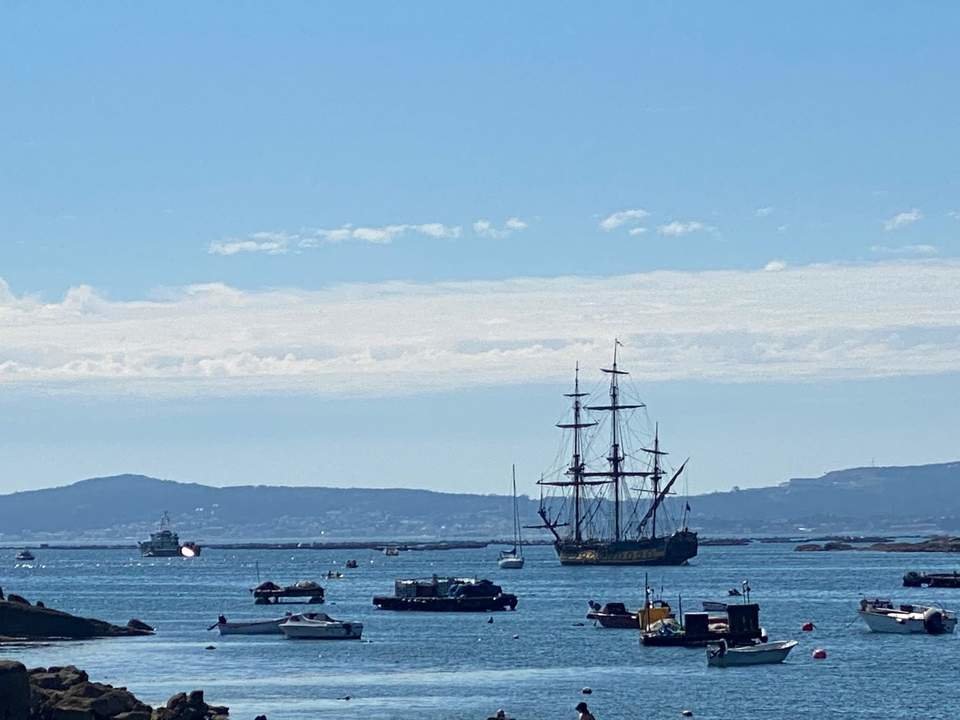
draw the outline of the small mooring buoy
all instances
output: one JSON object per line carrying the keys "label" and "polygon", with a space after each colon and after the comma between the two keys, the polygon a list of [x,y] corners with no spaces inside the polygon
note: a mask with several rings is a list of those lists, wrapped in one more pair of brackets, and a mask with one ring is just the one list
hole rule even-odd
{"label": "small mooring buoy", "polygon": [[822,660],[827,658],[827,651],[822,648],[816,648],[812,654],[812,659]]}
{"label": "small mooring buoy", "polygon": [[588,695],[592,694],[592,689],[589,687],[586,687],[582,688],[581,693],[585,695]]}
{"label": "small mooring buoy", "polygon": [[692,710],[686,709],[681,711],[681,715],[684,717],[693,717],[694,714]]}
{"label": "small mooring buoy", "polygon": [[815,626],[813,622],[809,621],[802,625],[801,631],[806,632],[810,632],[814,630]]}

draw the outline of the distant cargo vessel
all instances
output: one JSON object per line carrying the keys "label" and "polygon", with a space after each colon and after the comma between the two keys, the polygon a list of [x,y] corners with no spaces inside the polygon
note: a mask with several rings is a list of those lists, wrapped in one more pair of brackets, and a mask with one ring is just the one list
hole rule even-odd
{"label": "distant cargo vessel", "polygon": [[164,512],[161,518],[158,531],[151,534],[150,540],[138,543],[141,555],[145,557],[195,557],[200,555],[201,551],[200,546],[192,542],[181,544],[177,533],[172,531],[168,513]]}
{"label": "distant cargo vessel", "polygon": [[[686,527],[688,504],[671,534],[663,534],[665,508],[664,502],[686,465],[686,460],[670,477],[661,465],[666,454],[660,447],[658,427],[654,430],[651,447],[644,447],[631,433],[628,421],[632,411],[646,407],[641,401],[624,402],[620,387],[620,378],[629,374],[618,366],[619,341],[615,341],[612,367],[601,370],[609,376],[609,397],[598,404],[583,404],[589,393],[581,392],[578,367],[573,392],[565,395],[572,400],[572,420],[558,424],[559,428],[570,432],[572,437],[572,455],[569,465],[540,480],[539,485],[559,489],[561,498],[541,498],[539,513],[544,527],[553,534],[556,553],[562,565],[682,565],[698,554],[698,534]],[[602,458],[585,458],[588,447],[597,445],[588,430],[601,426],[589,413],[608,413],[602,428],[610,433],[609,449]],[[640,486],[632,489],[639,497],[631,500],[630,480],[639,480]],[[639,467],[631,467],[643,455],[648,460]],[[597,461],[607,464],[604,469],[592,469]],[[643,500],[644,494],[651,498],[648,503]]]}

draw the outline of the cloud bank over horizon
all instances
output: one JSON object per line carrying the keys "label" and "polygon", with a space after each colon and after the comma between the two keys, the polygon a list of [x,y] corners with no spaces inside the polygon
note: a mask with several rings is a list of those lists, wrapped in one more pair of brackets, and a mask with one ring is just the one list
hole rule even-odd
{"label": "cloud bank over horizon", "polygon": [[214,283],[167,290],[152,300],[113,301],[87,286],[74,287],[57,303],[14,293],[0,279],[0,386],[40,392],[88,392],[104,396],[134,393],[165,396],[255,394],[269,392],[380,396],[491,385],[566,381],[575,362],[590,368],[608,362],[614,336],[624,341],[623,363],[638,381],[705,380],[720,382],[793,381],[923,375],[960,371],[960,262],[943,260],[894,260],[860,265],[832,264],[745,271],[653,272],[609,277],[522,278],[469,282],[351,284],[316,290],[288,289],[249,291]]}

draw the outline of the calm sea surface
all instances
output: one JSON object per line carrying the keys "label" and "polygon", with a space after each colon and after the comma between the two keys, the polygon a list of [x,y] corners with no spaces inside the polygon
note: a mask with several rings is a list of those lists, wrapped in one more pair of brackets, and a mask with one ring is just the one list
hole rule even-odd
{"label": "calm sea surface", "polygon": [[[209,702],[230,705],[232,717],[250,719],[262,712],[271,720],[322,718],[485,718],[501,707],[520,720],[575,718],[574,704],[585,698],[599,720],[679,717],[680,710],[693,709],[696,718],[899,719],[960,718],[960,637],[901,637],[869,634],[854,613],[859,596],[877,594],[905,601],[941,600],[949,608],[960,607],[960,591],[901,588],[905,569],[945,570],[960,567],[960,557],[872,553],[795,553],[789,544],[705,549],[690,567],[653,569],[649,578],[675,607],[680,592],[685,610],[697,610],[702,599],[724,600],[728,588],[749,577],[769,638],[801,641],[785,665],[734,669],[707,668],[703,649],[643,648],[636,632],[598,629],[584,619],[588,600],[642,602],[643,568],[567,568],[559,566],[550,547],[529,548],[527,567],[519,572],[497,569],[497,549],[407,553],[390,559],[372,551],[206,551],[198,559],[141,559],[135,551],[38,551],[34,567],[16,567],[10,550],[0,563],[0,586],[51,606],[120,623],[136,616],[159,629],[155,637],[0,649],[0,654],[32,665],[77,664],[94,679],[128,687],[144,700],[157,705],[176,692],[204,688]],[[325,610],[335,617],[365,623],[363,642],[293,642],[282,637],[221,637],[206,630],[221,611],[231,619],[275,617],[276,609],[254,606],[247,589],[255,584],[258,562],[262,578],[284,583],[315,578],[328,589]],[[489,615],[397,613],[373,609],[373,594],[390,594],[394,577],[435,574],[488,576],[521,598],[517,611]],[[361,563],[340,581],[320,578],[352,556]],[[813,647],[827,648],[827,661],[811,660]],[[806,619],[817,623],[815,633],[799,632]],[[585,685],[594,691],[588,699],[579,694]]]}

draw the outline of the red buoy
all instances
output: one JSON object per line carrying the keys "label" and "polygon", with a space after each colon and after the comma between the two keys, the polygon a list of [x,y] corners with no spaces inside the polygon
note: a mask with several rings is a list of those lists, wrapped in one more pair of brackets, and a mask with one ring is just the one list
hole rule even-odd
{"label": "red buoy", "polygon": [[810,632],[814,630],[815,626],[813,622],[808,621],[802,625],[802,631],[805,632]]}
{"label": "red buoy", "polygon": [[812,654],[812,659],[822,660],[827,658],[827,651],[822,648],[816,648]]}

